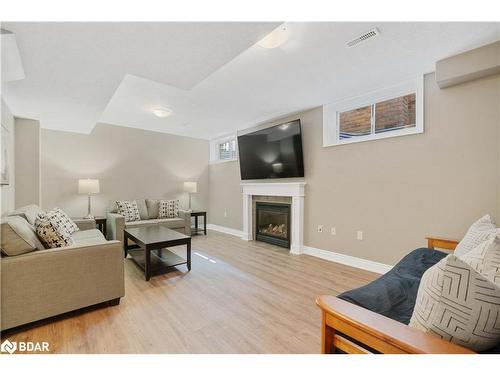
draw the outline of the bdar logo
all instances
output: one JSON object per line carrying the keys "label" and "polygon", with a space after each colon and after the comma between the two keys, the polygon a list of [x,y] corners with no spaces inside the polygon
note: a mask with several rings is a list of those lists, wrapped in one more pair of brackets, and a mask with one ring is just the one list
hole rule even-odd
{"label": "bdar logo", "polygon": [[10,342],[9,340],[5,340],[1,345],[0,347],[0,351],[3,352],[9,352],[7,353],[12,354],[16,351],[17,347],[17,343],[15,342]]}
{"label": "bdar logo", "polygon": [[22,341],[16,342],[12,342],[6,339],[0,346],[0,352],[6,352],[12,354],[17,351],[18,352],[49,352],[49,342],[29,342],[31,341],[26,342]]}

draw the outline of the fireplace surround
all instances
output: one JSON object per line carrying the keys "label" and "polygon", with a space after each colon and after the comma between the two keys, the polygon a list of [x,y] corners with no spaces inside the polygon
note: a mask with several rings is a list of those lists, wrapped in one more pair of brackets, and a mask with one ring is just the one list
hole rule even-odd
{"label": "fireplace surround", "polygon": [[306,183],[301,180],[296,182],[250,182],[242,183],[243,205],[243,239],[249,241],[255,239],[254,214],[253,205],[254,197],[258,196],[279,197],[288,197],[290,207],[289,242],[290,253],[295,254],[302,254],[304,245],[303,243],[304,223],[304,207],[305,187]]}

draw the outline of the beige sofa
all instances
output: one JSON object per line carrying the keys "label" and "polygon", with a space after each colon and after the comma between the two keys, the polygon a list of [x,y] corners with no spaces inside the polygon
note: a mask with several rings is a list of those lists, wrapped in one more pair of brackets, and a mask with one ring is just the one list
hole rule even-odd
{"label": "beige sofa", "polygon": [[117,213],[116,201],[110,202],[107,217],[107,235],[109,240],[120,240],[123,244],[124,236],[124,230],[127,228],[133,228],[142,226],[161,225],[171,229],[177,230],[187,235],[191,235],[191,216],[190,211],[183,210],[179,210],[179,216],[175,218],[163,219],[159,219],[158,199],[134,199],[137,203],[141,220],[137,221],[125,222],[125,217]]}
{"label": "beige sofa", "polygon": [[2,256],[0,260],[1,298],[0,330],[4,330],[85,307],[105,302],[109,304],[118,304],[120,299],[125,294],[124,283],[124,266],[121,243],[117,241],[107,241],[99,230],[95,229],[95,220],[84,220],[76,222],[80,230],[71,235],[75,244],[69,247],[45,249],[34,233],[30,231],[36,209],[31,206],[27,214],[16,212],[11,216],[2,219],[1,230],[1,238]]}

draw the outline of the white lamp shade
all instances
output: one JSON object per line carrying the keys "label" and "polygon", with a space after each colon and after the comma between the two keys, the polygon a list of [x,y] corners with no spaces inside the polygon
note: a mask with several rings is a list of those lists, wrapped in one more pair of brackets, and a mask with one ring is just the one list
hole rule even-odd
{"label": "white lamp shade", "polygon": [[80,179],[78,182],[78,190],[79,194],[88,194],[86,195],[94,194],[98,194],[100,191],[99,180],[97,179]]}
{"label": "white lamp shade", "polygon": [[184,182],[184,191],[190,193],[196,193],[197,191],[197,182]]}

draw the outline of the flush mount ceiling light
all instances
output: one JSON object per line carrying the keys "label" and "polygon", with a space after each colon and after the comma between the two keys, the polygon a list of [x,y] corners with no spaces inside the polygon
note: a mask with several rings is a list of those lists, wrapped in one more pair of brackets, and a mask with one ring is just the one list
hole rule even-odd
{"label": "flush mount ceiling light", "polygon": [[172,114],[172,110],[169,109],[164,107],[156,107],[152,109],[153,114],[160,118],[165,118],[171,115]]}
{"label": "flush mount ceiling light", "polygon": [[285,25],[281,25],[270,33],[257,43],[262,48],[270,49],[278,47],[288,40],[289,33]]}

